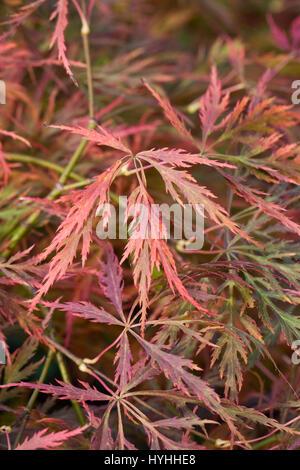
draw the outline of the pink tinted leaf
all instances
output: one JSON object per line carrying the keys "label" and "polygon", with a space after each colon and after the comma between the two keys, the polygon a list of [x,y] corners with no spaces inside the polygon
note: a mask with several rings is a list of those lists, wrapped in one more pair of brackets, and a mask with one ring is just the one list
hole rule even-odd
{"label": "pink tinted leaf", "polygon": [[288,38],[286,34],[283,30],[278,27],[273,18],[271,15],[268,15],[267,18],[274,40],[279,48],[288,51],[291,49],[291,46]]}
{"label": "pink tinted leaf", "polygon": [[114,363],[118,362],[117,369],[116,367],[115,381],[116,383],[119,379],[120,387],[122,391],[129,381],[131,377],[131,362],[133,358],[131,353],[130,346],[127,334],[125,332],[121,337],[119,344],[119,348],[117,353],[115,357]]}
{"label": "pink tinted leaf", "polygon": [[300,225],[294,222],[290,219],[284,214],[285,209],[272,202],[268,201],[260,196],[262,193],[258,191],[245,186],[244,184],[240,184],[234,177],[228,175],[222,174],[231,184],[233,191],[238,195],[244,199],[249,203],[261,209],[263,212],[276,219],[283,225],[293,232],[300,236]]}
{"label": "pink tinted leaf", "polygon": [[146,365],[146,361],[145,358],[142,358],[132,366],[132,377],[129,383],[124,387],[123,392],[128,391],[136,387],[145,381],[151,380],[153,377],[157,376],[160,372],[149,364]]}
{"label": "pink tinted leaf", "polygon": [[170,379],[174,385],[188,395],[192,392],[211,409],[218,410],[219,406],[219,397],[207,384],[197,376],[185,369],[194,370],[200,370],[193,361],[164,351],[163,347],[150,343],[134,333],[132,333],[151,359],[153,366],[158,366],[166,376],[166,377]]}
{"label": "pink tinted leaf", "polygon": [[113,165],[97,177],[96,181],[83,190],[75,191],[60,200],[72,202],[72,207],[64,221],[60,225],[55,236],[52,240],[51,244],[39,255],[39,261],[43,261],[54,251],[56,252],[55,256],[51,259],[48,272],[44,278],[42,286],[32,301],[30,309],[34,309],[41,297],[48,292],[49,289],[55,281],[63,277],[76,256],[80,240],[83,239],[82,252],[82,264],[84,264],[89,251],[91,242],[92,224],[91,218],[95,216],[99,208],[103,207],[108,200],[108,191],[111,183],[121,163],[118,159]]}
{"label": "pink tinted leaf", "polygon": [[3,25],[7,24],[8,25],[12,25],[12,29],[11,27],[7,32],[0,36],[0,40],[3,41],[17,29],[19,25],[29,17],[41,4],[45,3],[46,0],[37,0],[21,7],[18,13],[12,15],[11,19],[2,23]]}
{"label": "pink tinted leaf", "polygon": [[108,407],[104,414],[102,421],[100,425],[96,430],[92,439],[90,450],[113,450],[115,447],[114,441],[109,423],[110,414],[113,405],[111,403]]}
{"label": "pink tinted leaf", "polygon": [[131,154],[131,150],[123,144],[119,137],[107,130],[103,127],[99,125],[97,127],[98,130],[92,129],[87,129],[79,126],[77,127],[73,127],[61,125],[52,125],[48,127],[50,127],[71,132],[72,134],[76,134],[80,135],[90,142],[94,142],[98,145],[102,145],[110,147],[121,151],[126,153]]}
{"label": "pink tinted leaf", "polygon": [[90,400],[91,401],[108,401],[111,397],[95,389],[90,387],[90,385],[84,382],[80,382],[84,388],[79,388],[67,383],[62,382],[57,380],[59,386],[55,385],[39,383],[35,384],[27,382],[9,383],[10,384],[1,385],[0,388],[13,387],[11,386],[22,387],[27,387],[31,389],[36,389],[43,393],[50,394],[59,398],[63,400],[69,399],[73,400],[84,401]]}
{"label": "pink tinted leaf", "polygon": [[65,30],[68,24],[67,14],[68,12],[68,0],[58,0],[55,11],[51,14],[50,21],[57,18],[56,26],[51,40],[50,47],[52,47],[56,42],[58,50],[58,58],[62,63],[67,73],[75,84],[78,85],[71,70],[69,61],[66,56],[66,52],[65,35],[64,37]]}
{"label": "pink tinted leaf", "polygon": [[200,101],[200,106],[199,115],[202,127],[203,141],[205,143],[209,134],[218,130],[224,126],[228,119],[228,117],[224,120],[217,124],[217,120],[219,119],[226,109],[229,101],[229,94],[224,95],[223,97],[221,83],[218,77],[217,70],[215,66],[213,66],[211,71],[210,84],[205,94]]}
{"label": "pink tinted leaf", "polygon": [[145,159],[149,161],[152,159],[163,163],[167,163],[173,166],[182,167],[189,167],[196,164],[204,164],[208,166],[229,167],[235,167],[227,163],[221,162],[203,157],[198,154],[193,154],[189,153],[182,149],[175,149],[164,148],[160,149],[151,149],[146,151],[138,152],[137,157]]}
{"label": "pink tinted leaf", "polygon": [[186,127],[184,123],[183,119],[180,118],[178,114],[172,106],[168,99],[165,97],[161,97],[157,91],[153,89],[147,81],[143,80],[145,87],[149,90],[152,95],[157,101],[163,110],[165,115],[170,122],[181,136],[189,141],[193,141],[193,136],[192,138],[190,131]]}
{"label": "pink tinted leaf", "polygon": [[58,447],[65,441],[72,437],[76,436],[80,434],[85,430],[87,426],[83,426],[85,427],[75,429],[70,431],[64,430],[57,432],[53,432],[46,434],[49,429],[43,429],[37,432],[31,437],[26,437],[23,442],[17,446],[15,450],[29,450],[44,449],[48,450],[53,448]]}
{"label": "pink tinted leaf", "polygon": [[95,322],[100,323],[120,325],[123,325],[123,323],[112,315],[104,310],[103,308],[99,308],[88,302],[84,301],[79,302],[53,303],[49,303],[52,307],[60,309],[67,312],[71,312],[76,316]]}
{"label": "pink tinted leaf", "polygon": [[2,135],[10,137],[16,140],[18,140],[24,143],[28,146],[31,146],[30,142],[26,139],[21,136],[20,136],[14,132],[10,131],[5,131],[7,130],[0,129],[0,135]]}
{"label": "pink tinted leaf", "polygon": [[201,421],[197,416],[188,416],[184,417],[177,417],[162,419],[158,421],[152,422],[152,425],[166,429],[190,429],[194,426],[198,426],[201,424],[205,424],[205,422],[209,423],[214,423],[214,421],[209,420],[205,420]]}
{"label": "pink tinted leaf", "polygon": [[99,281],[104,293],[110,300],[115,307],[118,313],[123,317],[122,300],[123,281],[122,274],[122,270],[120,266],[117,258],[113,251],[112,245],[108,243],[106,250],[106,262],[100,262],[102,272],[99,276]]}
{"label": "pink tinted leaf", "polygon": [[229,36],[226,40],[228,47],[228,53],[229,59],[232,65],[238,74],[242,75],[244,70],[245,62],[245,48],[243,44],[233,41]]}

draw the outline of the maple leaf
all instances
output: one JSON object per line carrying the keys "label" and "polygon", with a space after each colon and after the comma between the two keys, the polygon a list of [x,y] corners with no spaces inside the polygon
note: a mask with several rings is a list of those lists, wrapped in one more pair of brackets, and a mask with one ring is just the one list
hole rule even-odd
{"label": "maple leaf", "polygon": [[271,15],[268,15],[267,18],[273,36],[277,45],[284,50],[288,51],[291,47],[287,34],[281,29],[278,27],[273,18]]}
{"label": "maple leaf", "polygon": [[70,77],[74,84],[78,86],[78,85],[71,70],[69,61],[66,56],[66,47],[64,33],[66,28],[68,24],[67,16],[68,10],[68,0],[58,0],[56,7],[54,11],[50,17],[50,22],[56,18],[57,18],[56,26],[51,39],[50,46],[52,48],[56,42],[57,43],[58,53],[58,59],[62,62],[65,69],[67,73]]}
{"label": "maple leaf", "polygon": [[[12,382],[19,381],[27,378],[31,376],[37,369],[40,365],[42,361],[31,362],[31,360],[35,354],[38,346],[38,342],[36,338],[28,338],[21,347],[14,352],[11,357],[9,362],[6,366],[4,370],[4,374],[3,381],[6,384]],[[3,402],[8,399],[11,399],[18,395],[19,390],[15,389],[9,390],[3,389],[0,393],[0,402]]]}
{"label": "maple leaf", "polygon": [[217,343],[220,349],[215,349],[212,356],[211,368],[223,351],[222,359],[220,363],[220,375],[221,379],[225,376],[225,396],[227,396],[230,390],[230,398],[234,400],[237,398],[237,394],[240,390],[242,386],[242,368],[239,356],[243,359],[245,364],[247,364],[247,349],[249,348],[249,344],[245,343],[239,336],[234,334],[234,332],[225,332],[219,339]]}
{"label": "maple leaf", "polygon": [[238,40],[235,41],[228,37],[225,39],[228,46],[228,56],[231,63],[237,73],[241,76],[243,76],[244,72],[245,64],[245,48],[243,44]]}
{"label": "maple leaf", "polygon": [[181,390],[188,395],[192,392],[210,408],[218,412],[219,410],[219,397],[207,384],[197,376],[191,373],[190,371],[199,370],[199,367],[189,359],[184,358],[167,352],[163,350],[163,346],[161,346],[150,343],[133,332],[132,333],[133,335],[145,350],[147,354],[151,359],[151,362],[154,367],[158,366],[177,388]]}
{"label": "maple leaf", "polygon": [[7,130],[0,129],[0,135],[2,135],[10,137],[16,140],[18,140],[22,142],[28,146],[31,146],[30,142],[26,139],[24,137],[20,136],[14,132],[10,131],[5,131]]}
{"label": "maple leaf", "polygon": [[285,51],[296,50],[299,45],[300,41],[300,16],[294,19],[291,24],[289,30],[291,38],[291,42],[288,37],[285,31],[280,28],[275,22],[272,16],[269,14],[267,18],[273,37],[277,46]]}
{"label": "maple leaf", "polygon": [[6,261],[0,261],[0,269],[7,279],[9,279],[15,284],[23,284],[29,286],[39,287],[40,283],[36,279],[34,276],[41,274],[41,270],[36,265],[36,261],[34,257],[26,261],[19,262],[31,252],[33,245],[25,250],[20,252],[17,252]]}
{"label": "maple leaf", "polygon": [[43,4],[47,0],[37,0],[21,7],[19,12],[15,14],[12,15],[11,19],[7,21],[2,23],[2,24],[13,25],[12,28],[0,36],[0,40],[3,41],[17,29],[19,25],[29,17],[39,6]]}
{"label": "maple leaf", "polygon": [[199,186],[197,182],[190,173],[183,171],[179,171],[174,168],[165,166],[151,157],[151,151],[146,154],[140,152],[139,157],[149,162],[160,174],[164,181],[167,193],[168,191],[173,199],[181,205],[183,205],[183,201],[177,191],[176,187],[180,190],[186,201],[194,207],[195,211],[199,211],[199,205],[203,206],[210,217],[215,223],[225,225],[234,233],[240,233],[242,236],[250,241],[250,237],[237,226],[228,216],[226,209],[213,201],[216,196],[209,190],[205,187]]}
{"label": "maple leaf", "polygon": [[79,126],[75,127],[60,125],[51,125],[47,127],[55,128],[67,131],[73,134],[80,135],[91,142],[101,145],[108,146],[115,149],[126,153],[131,154],[131,150],[123,143],[119,137],[106,129],[102,126],[98,124],[97,127],[98,130],[92,129],[87,129]]}
{"label": "maple leaf", "polygon": [[135,157],[140,158],[147,160],[151,160],[153,159],[163,164],[169,164],[173,167],[183,167],[187,168],[197,164],[202,164],[214,167],[214,166],[221,167],[235,168],[234,165],[225,162],[221,162],[211,159],[206,158],[199,154],[191,154],[182,149],[176,149],[163,148],[159,149],[152,149],[144,151],[139,152]]}
{"label": "maple leaf", "polygon": [[51,306],[53,308],[58,308],[66,312],[71,311],[74,315],[94,322],[110,324],[119,325],[123,325],[123,323],[112,315],[104,310],[103,308],[98,308],[92,304],[88,302],[84,301],[78,302],[68,302],[64,303],[54,302],[49,302],[45,305]]}
{"label": "maple leaf", "polygon": [[143,80],[144,85],[150,92],[158,102],[164,111],[164,113],[167,118],[174,127],[183,138],[189,141],[194,142],[194,140],[190,132],[186,127],[183,120],[179,117],[177,112],[174,109],[169,101],[166,97],[161,97],[157,91],[153,89],[147,81]]}
{"label": "maple leaf", "polygon": [[[198,304],[188,293],[178,276],[174,258],[166,242],[163,238],[166,237],[166,229],[155,209],[152,199],[147,192],[142,183],[130,196],[126,213],[126,222],[131,213],[131,209],[134,208],[134,217],[132,222],[129,226],[130,236],[122,257],[121,263],[133,253],[133,257],[134,271],[133,272],[135,285],[138,286],[140,304],[142,308],[142,331],[144,331],[147,307],[149,302],[148,293],[151,285],[152,273],[155,265],[158,269],[161,264],[172,292],[175,293],[174,286],[183,298],[190,301],[193,305],[201,311],[209,312]],[[161,234],[158,238],[156,235],[159,228]]]}
{"label": "maple leaf", "polygon": [[[11,172],[10,167],[7,162],[7,159],[9,162],[9,158],[8,155],[4,152],[1,141],[0,144],[0,164],[2,168],[3,174],[3,179],[4,185],[6,185]],[[30,142],[26,139],[21,136],[20,136],[14,132],[1,129],[0,130],[0,135],[2,135],[13,138],[14,140],[18,140],[22,142],[28,146],[31,146]]]}
{"label": "maple leaf", "polygon": [[44,449],[48,450],[53,448],[58,447],[65,441],[72,437],[76,436],[82,433],[88,426],[84,426],[70,431],[64,430],[57,432],[53,432],[47,433],[48,429],[43,429],[37,432],[31,437],[26,437],[24,441],[15,448],[15,450],[29,450]]}
{"label": "maple leaf", "polygon": [[109,425],[109,421],[110,413],[112,406],[108,406],[107,410],[105,412],[102,420],[100,426],[96,430],[94,435],[92,439],[90,449],[93,450],[114,450],[114,440],[112,436],[112,432]]}
{"label": "maple leaf", "polygon": [[[50,244],[39,257],[39,261],[42,261],[55,250],[56,252],[55,256],[51,259],[49,266],[49,270],[44,279],[42,286],[32,301],[31,307],[33,310],[40,299],[49,289],[53,283],[64,275],[76,256],[78,246],[81,239],[83,240],[82,245],[82,266],[84,266],[90,247],[91,241],[92,221],[98,211],[104,207],[105,203],[109,201],[109,187],[117,171],[122,163],[118,160],[108,169],[96,178],[96,181],[83,190],[74,192],[66,198],[72,201],[72,207],[66,218],[60,225],[56,235]],[[65,199],[61,198],[62,202]]]}
{"label": "maple leaf", "polygon": [[260,208],[264,212],[274,218],[278,219],[280,223],[296,234],[300,236],[300,225],[294,222],[287,217],[284,213],[285,209],[272,202],[268,201],[259,196],[262,194],[260,191],[249,188],[247,188],[239,183],[236,178],[222,173],[225,178],[229,181],[234,192],[238,195],[243,198],[248,202]]}
{"label": "maple leaf", "polygon": [[229,96],[228,92],[225,96],[222,96],[222,89],[220,80],[218,78],[217,70],[215,66],[213,66],[211,71],[210,84],[205,94],[200,101],[200,106],[199,115],[202,126],[202,132],[203,146],[205,146],[206,141],[209,135],[210,134],[217,131],[223,127],[229,118],[229,115],[223,120],[217,124],[217,121],[222,115],[225,111],[228,105],[229,100]]}
{"label": "maple leaf", "polygon": [[100,265],[102,269],[103,273],[99,274],[99,281],[104,293],[110,300],[115,307],[120,316],[124,318],[122,306],[122,294],[123,286],[122,269],[120,266],[117,258],[113,251],[111,244],[107,244],[106,253],[106,263],[100,261]]}
{"label": "maple leaf", "polygon": [[115,382],[119,381],[120,385],[120,389],[123,390],[126,386],[129,381],[130,381],[132,372],[131,362],[133,358],[131,352],[130,348],[130,344],[126,332],[124,332],[121,337],[119,344],[119,348],[117,353],[115,357],[114,363],[118,363],[116,369],[115,378]]}
{"label": "maple leaf", "polygon": [[62,382],[57,380],[58,385],[45,384],[41,383],[37,383],[35,384],[27,382],[9,383],[10,384],[1,385],[0,388],[13,387],[11,386],[22,387],[27,387],[31,389],[36,389],[43,393],[50,394],[59,398],[63,400],[77,400],[81,402],[88,401],[107,401],[111,399],[111,397],[99,391],[95,388],[90,387],[90,385],[84,382],[79,381],[84,388],[79,388],[67,383]]}

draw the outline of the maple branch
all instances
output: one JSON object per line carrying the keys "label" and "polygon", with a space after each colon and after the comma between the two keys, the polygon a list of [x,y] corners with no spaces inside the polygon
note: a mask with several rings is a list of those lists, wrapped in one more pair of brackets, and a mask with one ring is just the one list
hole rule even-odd
{"label": "maple branch", "polygon": [[83,6],[84,12],[84,16],[81,17],[82,23],[81,33],[83,44],[86,64],[87,76],[88,91],[89,113],[90,119],[93,120],[94,116],[94,98],[92,78],[92,72],[90,52],[89,41],[90,28],[86,16],[86,6],[84,1]]}
{"label": "maple branch", "polygon": [[64,186],[63,189],[64,192],[80,188],[86,186],[91,183],[92,183],[92,180],[90,179],[83,179],[82,181],[78,181],[78,182],[67,185]]}
{"label": "maple branch", "polygon": [[[35,157],[32,156],[15,153],[6,153],[6,154],[9,158],[10,161],[29,163],[35,164],[40,166],[43,167],[51,169],[60,174],[64,173],[64,168],[57,164],[52,162]],[[81,176],[76,173],[72,172],[69,175],[69,177],[78,182],[84,181],[84,177]]]}
{"label": "maple branch", "polygon": [[107,381],[112,386],[116,387],[116,385],[113,380],[112,380],[104,374],[98,370],[93,367],[89,366],[87,366],[84,360],[75,355],[62,345],[52,338],[46,335],[44,335],[44,337],[47,341],[50,344],[58,351],[68,358],[77,365],[80,371],[83,372],[93,375],[95,374]]}
{"label": "maple branch", "polygon": [[[87,146],[89,140],[82,140],[73,154],[68,164],[61,175],[56,186],[50,193],[47,197],[51,200],[56,199],[61,193],[63,189],[63,186],[69,177],[73,169],[81,157]],[[96,121],[91,120],[89,124],[88,129],[94,129],[96,126]]]}

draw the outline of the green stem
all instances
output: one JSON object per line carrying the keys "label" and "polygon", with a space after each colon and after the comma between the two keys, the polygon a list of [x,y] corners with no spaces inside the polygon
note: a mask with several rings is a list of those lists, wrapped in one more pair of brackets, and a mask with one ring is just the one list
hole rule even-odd
{"label": "green stem", "polygon": [[[35,157],[32,156],[15,153],[7,153],[8,156],[10,161],[13,161],[27,163],[31,164],[30,163],[38,165],[42,167],[51,169],[60,174],[62,174],[63,173],[65,169],[59,165],[55,163]],[[84,180],[85,179],[81,176],[73,172],[71,172],[69,176],[76,181],[80,182]]]}
{"label": "green stem", "polygon": [[[89,110],[89,114],[91,121],[94,117],[94,95],[92,79],[92,72],[90,52],[89,41],[90,28],[86,17],[82,18],[82,23],[81,34],[83,43],[85,58],[87,75],[88,93]],[[85,1],[83,4],[84,14],[86,14],[86,6]]]}
{"label": "green stem", "polygon": [[[68,164],[61,175],[58,182],[59,185],[64,185],[73,169],[83,154],[89,141],[84,139],[80,143],[71,158]],[[61,189],[54,188],[54,189],[48,196],[49,199],[55,199],[61,193]],[[96,127],[96,123],[94,120],[90,120],[89,124],[88,129],[93,129]]]}
{"label": "green stem", "polygon": [[[32,394],[29,400],[25,409],[25,413],[23,417],[22,423],[14,443],[14,447],[15,449],[21,440],[28,420],[30,413],[33,408],[39,393],[39,389],[35,389]],[[53,351],[49,349],[48,352],[41,374],[39,378],[39,383],[43,383],[47,375],[50,366],[54,355]]]}
{"label": "green stem", "polygon": [[[56,356],[58,365],[62,378],[64,382],[70,384],[70,379],[65,363],[64,358],[60,351],[56,352]],[[82,410],[78,402],[74,400],[70,400],[72,404],[74,410],[77,416],[80,425],[83,426],[85,425],[85,418],[83,414]]]}
{"label": "green stem", "polygon": [[278,441],[278,434],[269,437],[253,445],[252,444],[252,449],[255,450],[259,450],[265,447]]}
{"label": "green stem", "polygon": [[63,189],[64,192],[80,188],[86,186],[94,181],[91,180],[93,179],[85,179],[79,182],[74,183],[67,185],[64,186]]}
{"label": "green stem", "polygon": [[[72,172],[74,167],[82,155],[88,143],[88,140],[81,140],[81,141],[71,158],[67,166],[63,171],[55,188],[48,194],[47,198],[51,200],[55,200],[62,192],[64,188],[64,184],[67,180]],[[37,221],[41,213],[41,210],[36,210],[22,223],[19,225],[13,233],[11,239],[9,246],[3,255],[6,260],[10,255],[12,251],[19,242],[29,231],[33,227]],[[92,121],[89,126],[90,129],[95,127],[96,123]]]}

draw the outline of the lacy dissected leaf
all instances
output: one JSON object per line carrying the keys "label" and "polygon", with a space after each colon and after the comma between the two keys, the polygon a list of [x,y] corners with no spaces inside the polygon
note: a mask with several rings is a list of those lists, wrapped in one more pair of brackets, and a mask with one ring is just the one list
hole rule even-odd
{"label": "lacy dissected leaf", "polygon": [[212,159],[208,159],[203,156],[199,154],[193,154],[189,153],[182,149],[173,149],[164,148],[160,149],[152,149],[145,151],[139,152],[135,157],[140,158],[150,161],[153,159],[163,164],[169,164],[175,167],[189,167],[196,164],[203,164],[209,166],[228,167],[234,168],[234,165],[229,164],[224,162],[219,162]]}
{"label": "lacy dissected leaf", "polygon": [[202,206],[208,214],[212,221],[220,225],[224,224],[234,233],[239,233],[243,237],[253,242],[253,239],[239,228],[237,224],[229,218],[226,210],[222,206],[212,200],[217,197],[209,190],[205,187],[200,186],[192,175],[186,171],[180,171],[174,168],[168,167],[156,161],[149,156],[145,157],[143,153],[141,153],[140,157],[152,164],[155,169],[159,172],[165,183],[166,190],[178,204],[183,205],[183,201],[178,191],[183,195],[185,200],[202,216]]}
{"label": "lacy dissected leaf", "polygon": [[4,40],[16,30],[18,26],[30,16],[39,6],[43,4],[47,0],[37,0],[21,7],[18,13],[13,14],[10,20],[6,21],[1,24],[13,25],[12,26],[8,31],[4,33],[0,36],[0,40],[2,41]]}
{"label": "lacy dissected leaf", "polygon": [[[0,288],[0,314],[11,324],[18,322],[20,327],[27,333],[31,335],[34,334],[38,338],[40,338],[42,330],[39,318],[32,314],[33,313],[29,314],[27,301],[20,297],[12,293],[8,297],[7,290]],[[5,285],[9,284],[10,286],[11,281],[5,282],[5,278],[0,277],[0,283],[2,284],[4,279]]]}
{"label": "lacy dissected leaf", "polygon": [[104,293],[110,300],[115,307],[117,311],[121,316],[123,315],[122,302],[122,295],[123,285],[122,270],[120,266],[117,258],[113,251],[111,244],[107,244],[106,253],[106,262],[100,262],[102,272],[99,276],[99,281]]}
{"label": "lacy dissected leaf", "polygon": [[275,42],[278,47],[286,51],[295,50],[299,47],[300,39],[300,16],[296,17],[292,22],[289,29],[291,41],[285,31],[278,26],[271,15],[266,16]]}
{"label": "lacy dissected leaf", "polygon": [[0,269],[7,279],[11,280],[15,284],[23,284],[28,286],[39,287],[40,284],[36,277],[41,274],[41,270],[36,265],[34,257],[26,261],[20,262],[19,261],[30,253],[33,247],[29,247],[28,249],[21,252],[18,252],[12,256],[6,261],[0,261]]}
{"label": "lacy dissected leaf", "polygon": [[280,223],[289,229],[290,231],[300,235],[300,226],[296,223],[288,218],[284,213],[285,209],[272,202],[266,200],[261,197],[262,192],[246,187],[238,182],[236,178],[222,173],[224,177],[228,180],[232,187],[233,191],[252,205],[254,205],[270,216],[280,221]]}
{"label": "lacy dissected leaf", "polygon": [[36,389],[43,393],[49,394],[63,400],[77,400],[81,402],[88,401],[106,401],[110,400],[110,396],[96,390],[96,388],[91,388],[87,383],[80,381],[81,385],[85,388],[79,388],[67,383],[62,382],[57,380],[60,385],[55,385],[39,383],[35,384],[27,382],[10,383],[5,385],[0,386],[0,388],[7,387],[27,387],[31,389]]}
{"label": "lacy dissected leaf", "polygon": [[121,391],[123,390],[131,379],[132,371],[131,363],[133,358],[131,352],[130,348],[130,344],[126,332],[124,332],[121,337],[118,348],[118,351],[115,357],[114,363],[118,363],[116,368],[115,377],[115,382],[119,382]]}
{"label": "lacy dissected leaf", "polygon": [[62,443],[70,438],[78,435],[82,433],[86,426],[84,427],[75,429],[70,431],[64,430],[57,432],[53,432],[47,433],[48,429],[43,429],[37,432],[31,437],[26,437],[24,441],[15,448],[15,450],[28,450],[45,449],[47,450],[61,446]]}
{"label": "lacy dissected leaf", "polygon": [[249,407],[238,405],[233,403],[229,403],[224,401],[224,406],[229,414],[236,420],[236,422],[246,427],[249,422],[257,424],[261,424],[265,426],[270,427],[277,430],[282,432],[293,433],[293,429],[285,425],[280,423],[275,419],[269,417],[259,411]]}
{"label": "lacy dissected leaf", "polygon": [[112,431],[109,423],[109,419],[111,414],[111,410],[112,406],[109,405],[103,416],[100,426],[96,430],[92,439],[90,450],[114,450],[115,446],[114,440],[112,436]]}
{"label": "lacy dissected leaf", "polygon": [[104,310],[102,307],[97,307],[90,303],[85,301],[78,302],[71,302],[63,303],[55,302],[46,304],[54,308],[58,308],[64,311],[69,312],[71,311],[73,315],[95,322],[100,323],[119,325],[123,325],[123,323],[112,315]]}
{"label": "lacy dissected leaf", "polygon": [[152,367],[152,365],[148,362],[147,364],[147,359],[144,357],[138,361],[133,364],[132,368],[131,379],[124,388],[123,391],[124,393],[135,388],[142,383],[146,381],[150,380],[154,377],[160,374],[160,371],[156,368]]}
{"label": "lacy dissected leaf", "polygon": [[[194,442],[190,441],[183,436],[180,441],[180,434],[178,440],[173,439],[159,431],[158,427],[165,428],[172,428],[172,418],[155,422],[151,422],[143,412],[139,411],[138,413],[131,407],[125,406],[128,412],[133,418],[141,423],[148,438],[150,449],[153,450],[165,449],[170,450],[199,450],[203,448]],[[174,418],[174,423],[173,430],[183,429],[186,427],[192,428],[193,424],[197,424],[204,427],[204,421],[198,420],[194,418],[189,419],[185,418]]]}
{"label": "lacy dissected leaf", "polygon": [[278,127],[285,129],[296,125],[298,121],[296,114],[292,110],[292,105],[278,105],[274,104],[274,99],[267,99],[260,102],[254,107],[249,106],[247,115],[229,132],[223,135],[221,139],[223,140],[234,137],[243,143],[245,136],[245,132],[256,132],[265,135],[272,135],[277,132]]}
{"label": "lacy dissected leaf", "polygon": [[177,131],[183,138],[193,142],[193,139],[189,130],[187,129],[183,120],[178,114],[172,106],[169,100],[165,97],[161,97],[157,91],[152,88],[146,80],[143,80],[143,82],[146,87],[158,102],[162,109],[163,109],[164,113],[167,118]]}
{"label": "lacy dissected leaf", "polygon": [[274,39],[277,45],[282,49],[288,51],[291,47],[287,34],[280,28],[278,26],[271,15],[268,15],[267,19]]}
{"label": "lacy dissected leaf", "polygon": [[96,143],[97,145],[106,146],[116,149],[128,154],[131,154],[131,150],[123,144],[119,137],[98,124],[97,127],[98,130],[92,129],[88,129],[81,127],[73,127],[61,125],[52,125],[48,127],[50,127],[59,129],[67,131],[73,134],[81,135],[83,137],[88,141]]}
{"label": "lacy dissected leaf", "polygon": [[201,98],[200,102],[200,106],[199,115],[202,127],[202,137],[204,144],[210,134],[217,131],[223,127],[229,118],[229,114],[226,118],[217,124],[218,119],[223,115],[227,108],[229,100],[229,94],[224,95],[222,92],[222,88],[221,83],[218,77],[217,70],[215,66],[213,66],[211,71],[210,84],[205,95]]}
{"label": "lacy dissected leaf", "polygon": [[202,380],[198,376],[194,375],[191,371],[199,370],[199,367],[189,359],[184,358],[164,351],[162,347],[148,342],[134,333],[132,333],[145,350],[147,354],[151,359],[153,366],[158,366],[177,388],[181,390],[188,395],[192,393],[205,403],[207,406],[215,411],[219,409],[219,396]]}
{"label": "lacy dissected leaf", "polygon": [[[31,376],[37,369],[40,365],[42,361],[32,362],[31,360],[35,354],[38,346],[38,341],[34,338],[28,338],[24,343],[21,348],[18,349],[12,354],[10,362],[6,365],[4,369],[4,373],[3,382],[6,384],[17,381],[23,380]],[[15,397],[20,392],[16,389],[8,390],[2,389],[0,393],[0,401],[3,402],[8,399]]]}
{"label": "lacy dissected leaf", "polygon": [[20,136],[14,132],[1,129],[0,130],[0,135],[2,135],[13,138],[14,140],[18,140],[22,142],[28,146],[31,146],[30,142],[26,139],[24,137]]}
{"label": "lacy dissected leaf", "polygon": [[[51,260],[49,266],[49,270],[44,279],[43,284],[38,293],[32,302],[32,308],[34,308],[40,299],[49,289],[53,283],[64,275],[76,256],[79,243],[82,238],[82,265],[84,265],[89,251],[91,242],[92,222],[97,212],[101,210],[109,200],[109,187],[120,165],[119,160],[97,178],[96,181],[83,190],[75,191],[66,198],[72,203],[72,207],[66,218],[59,227],[56,235],[50,244],[39,257],[40,261],[45,260],[53,251],[57,252]],[[106,214],[107,219],[110,214]]]}
{"label": "lacy dissected leaf", "polygon": [[50,18],[50,22],[56,18],[57,18],[56,26],[51,40],[50,47],[52,47],[57,43],[58,54],[58,58],[62,63],[67,73],[75,84],[77,85],[76,81],[71,70],[69,60],[67,59],[66,52],[65,35],[64,35],[68,22],[67,16],[68,12],[68,0],[58,0],[55,9]]}
{"label": "lacy dissected leaf", "polygon": [[129,226],[129,230],[130,236],[123,255],[122,262],[132,254],[133,258],[134,269],[133,273],[135,285],[138,286],[140,303],[142,308],[142,329],[144,329],[146,316],[146,312],[149,302],[148,293],[151,285],[152,275],[155,266],[158,270],[161,264],[168,282],[173,293],[177,290],[182,297],[190,302],[197,308],[208,313],[207,310],[200,306],[195,299],[191,297],[178,276],[175,261],[171,252],[164,238],[166,238],[166,229],[158,214],[151,198],[142,184],[137,190],[132,193],[128,201],[128,206],[126,216],[126,221],[132,213],[133,219]]}
{"label": "lacy dissected leaf", "polygon": [[235,399],[242,386],[242,369],[241,358],[246,365],[247,361],[247,353],[249,349],[249,344],[242,340],[241,337],[236,334],[229,332],[225,332],[219,339],[217,343],[220,349],[215,349],[212,356],[211,367],[222,354],[222,358],[220,362],[220,377],[225,379],[225,393],[226,397],[230,392],[230,398]]}

